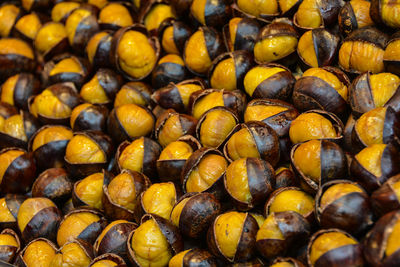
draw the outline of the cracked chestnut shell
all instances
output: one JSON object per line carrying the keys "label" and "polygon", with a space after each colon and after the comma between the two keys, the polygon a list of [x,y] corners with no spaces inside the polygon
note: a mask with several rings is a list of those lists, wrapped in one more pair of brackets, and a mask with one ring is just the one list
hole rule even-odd
{"label": "cracked chestnut shell", "polygon": [[112,31],[102,31],[93,35],[89,40],[86,46],[85,51],[86,58],[87,58],[93,69],[95,69],[98,67],[111,67],[110,59],[109,55],[111,50]]}
{"label": "cracked chestnut shell", "polygon": [[371,202],[374,212],[379,216],[381,216],[392,211],[396,210],[400,208],[400,192],[399,187],[400,175],[395,175],[387,180],[386,182],[371,194]]}
{"label": "cracked chestnut shell", "polygon": [[[174,19],[165,19],[160,25],[158,31],[158,37],[161,43],[163,49],[166,53],[173,54],[182,55],[184,48],[185,43],[192,33],[192,29],[182,21],[178,21]],[[175,1],[171,1],[171,5],[173,5]]]}
{"label": "cracked chestnut shell", "polygon": [[248,213],[244,213],[233,211],[222,214],[216,217],[209,229],[207,235],[207,244],[209,249],[212,254],[231,263],[239,261],[245,261],[252,258],[255,254],[256,250],[256,235],[259,228],[256,219]]}
{"label": "cracked chestnut shell", "polygon": [[187,72],[184,63],[183,59],[178,55],[174,54],[167,54],[159,60],[157,64],[152,72],[152,86],[156,89],[167,86],[170,82],[177,83],[183,81],[187,76]]}
{"label": "cracked chestnut shell", "polygon": [[70,121],[70,125],[73,131],[82,131],[93,130],[105,132],[107,127],[107,119],[109,111],[108,111],[107,107],[100,105],[96,105],[85,103],[75,107],[72,111]]}
{"label": "cracked chestnut shell", "polygon": [[399,21],[398,9],[397,4],[400,3],[396,0],[390,3],[380,0],[375,0],[371,1],[370,11],[370,15],[373,21],[380,26],[392,28],[397,30],[400,26]]}
{"label": "cracked chestnut shell", "polygon": [[214,195],[206,192],[201,193],[188,193],[181,197],[179,201],[174,206],[171,213],[170,220],[174,225],[178,227],[181,233],[186,236],[192,238],[199,238],[205,234],[208,228],[215,218],[221,211],[221,206],[220,202],[216,199]]}
{"label": "cracked chestnut shell", "polygon": [[27,196],[23,195],[11,194],[5,194],[4,198],[0,198],[0,209],[2,216],[0,220],[0,229],[3,230],[9,228],[15,230],[13,231],[18,231],[17,216],[20,205],[27,199]]}
{"label": "cracked chestnut shell", "polygon": [[[57,246],[51,241],[45,238],[41,237],[34,240],[30,241],[18,255],[15,261],[15,265],[19,267],[27,267],[38,264],[41,264],[45,266],[50,266],[51,261],[55,255],[57,251]],[[40,257],[38,257],[37,251],[42,251]]]}
{"label": "cracked chestnut shell", "polygon": [[279,189],[280,188],[296,186],[298,185],[298,181],[292,169],[283,166],[278,168],[275,171],[275,189]]}
{"label": "cracked chestnut shell", "polygon": [[126,262],[124,259],[117,255],[112,253],[106,253],[96,257],[90,264],[89,266],[92,267],[107,267],[109,263],[110,264],[114,264],[119,267],[127,267]]}
{"label": "cracked chestnut shell", "polygon": [[341,9],[338,16],[338,22],[341,33],[345,36],[357,29],[373,25],[374,23],[370,16],[370,8],[371,4],[370,1],[364,0],[352,0],[345,3]]}
{"label": "cracked chestnut shell", "polygon": [[199,24],[205,26],[217,28],[221,28],[228,20],[231,14],[231,10],[228,2],[221,0],[216,1],[206,0],[205,2],[201,0],[193,0],[190,7],[190,16]]}
{"label": "cracked chestnut shell", "polygon": [[149,107],[151,104],[151,98],[152,88],[147,84],[143,82],[128,82],[123,85],[117,93],[115,97],[114,104],[114,108],[126,104],[135,104],[144,106]]}
{"label": "cracked chestnut shell", "polygon": [[158,1],[153,0],[145,2],[141,9],[140,13],[138,17],[138,21],[143,24],[149,33],[154,36],[157,36],[159,28],[163,21],[174,19],[176,17],[174,13],[171,5],[168,1],[160,0]]}
{"label": "cracked chestnut shell", "polygon": [[58,249],[57,253],[53,258],[51,262],[50,266],[55,267],[62,267],[67,264],[73,266],[87,266],[95,256],[94,250],[92,245],[85,241],[80,239],[75,239],[68,242]]}
{"label": "cracked chestnut shell", "polygon": [[368,194],[364,190],[361,186],[354,182],[346,180],[336,180],[324,184],[318,191],[316,196],[315,209],[316,217],[319,223],[322,228],[337,228],[350,233],[354,235],[358,235],[368,229],[373,223],[373,215]]}
{"label": "cracked chestnut shell", "polygon": [[169,267],[192,267],[200,265],[206,267],[216,267],[218,262],[212,254],[206,250],[198,248],[192,248],[194,249],[189,249],[181,252],[177,254],[173,257],[171,259],[169,262]]}
{"label": "cracked chestnut shell", "polygon": [[58,22],[48,22],[39,28],[34,38],[34,44],[35,48],[40,55],[42,55],[44,60],[48,61],[55,56],[63,53],[67,51],[69,47],[66,28],[62,23]]}
{"label": "cracked chestnut shell", "polygon": [[228,21],[230,22],[222,28],[222,33],[226,49],[228,51],[245,50],[251,53],[253,50],[258,34],[260,30],[260,26],[257,20],[245,17],[244,18],[240,17],[234,17]]}
{"label": "cracked chestnut shell", "polygon": [[0,261],[6,262],[9,263],[13,263],[15,258],[18,254],[21,249],[21,243],[17,233],[15,232],[11,229],[4,229],[0,234],[0,239],[2,243],[0,247]]}

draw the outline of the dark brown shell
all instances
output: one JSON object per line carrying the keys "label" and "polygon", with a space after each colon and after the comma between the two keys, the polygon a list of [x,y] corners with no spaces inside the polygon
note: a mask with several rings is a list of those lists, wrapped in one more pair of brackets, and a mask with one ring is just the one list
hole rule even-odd
{"label": "dark brown shell", "polygon": [[[227,1],[219,0],[217,1],[207,0],[204,6],[204,14],[205,26],[217,28],[217,29],[222,27],[227,21],[230,18],[231,14],[231,10],[228,2]],[[201,24],[201,22],[197,20],[193,14],[192,9],[191,7],[190,12],[190,16],[199,24]]]}
{"label": "dark brown shell", "polygon": [[[300,111],[304,111],[312,109],[321,109],[335,114],[342,119],[347,118],[349,107],[347,101],[331,86],[325,81],[317,77],[309,76],[299,78],[295,83],[292,98],[294,106]],[[328,66],[321,68],[333,74],[345,85],[349,88],[350,80],[340,69]]]}
{"label": "dark brown shell", "polygon": [[20,251],[14,263],[14,264],[16,264],[11,266],[24,267],[28,267],[24,259],[24,253],[25,253],[28,246],[33,243],[38,241],[42,241],[47,243],[48,244],[53,248],[56,253],[57,249],[57,246],[51,241],[45,238],[41,237],[27,243],[23,250]]}
{"label": "dark brown shell", "polygon": [[[332,181],[325,184],[319,189],[315,198],[315,211],[316,217],[322,228],[337,228],[356,235],[363,232],[373,224],[373,215],[368,195],[361,186],[354,182],[346,180],[335,180],[337,181]],[[335,200],[323,208],[320,205],[321,198],[326,190],[331,186],[339,184],[347,184],[357,185],[363,192],[351,192]]]}
{"label": "dark brown shell", "polygon": [[218,216],[210,227],[207,234],[207,244],[209,249],[212,254],[229,262],[234,262],[238,261],[242,262],[252,258],[255,254],[256,250],[256,235],[259,228],[256,219],[248,213],[246,213],[246,217],[243,223],[243,227],[237,248],[235,254],[232,258],[228,258],[222,254],[220,247],[221,246],[217,243],[217,239],[215,233],[215,224],[218,219],[221,215]]}
{"label": "dark brown shell", "polygon": [[107,104],[112,103],[113,99],[114,100],[117,93],[122,85],[122,77],[111,69],[101,68],[100,67],[95,74],[98,80],[99,84],[104,91],[109,100],[109,102],[105,103],[97,103],[100,104]]}
{"label": "dark brown shell", "polygon": [[[46,51],[41,55],[45,61],[49,61],[54,57],[68,51],[69,49],[69,44],[67,36],[64,36],[66,37],[62,39],[56,44],[52,47]],[[50,24],[54,24],[58,22],[56,22],[50,21],[41,26],[43,27],[46,26]],[[17,31],[17,29],[16,28],[14,32],[18,35],[16,36],[23,36],[26,38],[23,34]]]}
{"label": "dark brown shell", "polygon": [[284,168],[281,170],[280,171],[281,168],[279,168],[275,170],[275,189],[281,188],[288,187],[298,186],[298,182],[292,170],[288,168]]}
{"label": "dark brown shell", "polygon": [[32,197],[43,197],[48,198],[57,204],[62,204],[70,198],[72,190],[73,184],[69,178],[67,172],[62,168],[52,168],[46,170],[40,174],[33,184],[32,189]]}
{"label": "dark brown shell", "polygon": [[182,267],[195,267],[199,266],[208,267],[217,267],[217,261],[212,254],[206,250],[197,248],[194,248],[189,251],[185,254],[183,258]]}
{"label": "dark brown shell", "polygon": [[379,177],[377,177],[365,169],[358,161],[355,157],[353,159],[351,163],[350,170],[351,174],[355,179],[356,181],[360,183],[367,192],[371,192],[379,188],[387,179],[396,174],[400,173],[400,159],[398,155],[398,150],[393,144],[388,144],[382,153],[381,164],[382,175]]}
{"label": "dark brown shell", "polygon": [[[383,61],[385,68],[386,71],[397,75],[400,75],[400,65],[398,60],[396,59],[388,60],[390,59],[385,59],[385,56],[383,60]],[[388,45],[393,42],[398,42],[400,37],[400,34],[396,32],[391,36],[389,42],[388,40],[387,45]],[[385,53],[387,48],[387,47],[385,49]]]}
{"label": "dark brown shell", "polygon": [[260,239],[256,241],[257,248],[259,252],[263,257],[267,259],[285,255],[288,251],[296,248],[301,246],[308,238],[311,232],[311,228],[309,223],[303,216],[296,212],[292,211],[285,211],[283,212],[278,212],[274,213],[274,216],[276,223],[284,238],[283,240],[273,239]]}
{"label": "dark brown shell", "polygon": [[320,169],[321,167],[320,179],[318,183],[313,180],[307,176],[301,171],[301,167],[296,165],[294,158],[294,154],[296,149],[301,145],[301,143],[294,145],[291,151],[291,163],[292,169],[298,178],[300,182],[300,187],[307,192],[311,194],[315,194],[320,187],[327,182],[334,180],[347,178],[348,174],[348,168],[347,159],[344,152],[339,145],[335,143],[328,140],[323,139],[318,141],[320,142]]}
{"label": "dark brown shell", "polygon": [[117,263],[116,267],[127,267],[127,266],[124,259],[119,256],[115,254],[110,253],[106,253],[99,256],[92,260],[92,261],[89,266],[93,266],[96,262],[103,260],[108,260]]}
{"label": "dark brown shell", "polygon": [[321,230],[313,234],[309,242],[307,249],[307,263],[311,266],[319,267],[328,266],[332,266],[336,267],[343,266],[364,266],[364,259],[362,253],[362,245],[357,243],[358,244],[347,245],[339,247],[335,249],[330,250],[320,256],[317,260],[314,265],[311,265],[310,257],[311,251],[311,247],[313,243],[319,235],[326,233],[333,232],[338,232],[352,238],[350,234],[338,229],[329,229],[325,230]]}
{"label": "dark brown shell", "polygon": [[128,260],[128,254],[127,243],[128,237],[132,231],[136,229],[137,225],[134,223],[125,221],[121,221],[121,222],[113,226],[107,232],[102,239],[97,238],[94,245],[95,250],[97,255],[100,255],[108,253],[116,254],[122,258],[126,261]]}
{"label": "dark brown shell", "polygon": [[[397,4],[397,2],[396,0],[392,2],[388,2],[380,0],[371,0],[370,13],[370,15],[373,21],[378,25],[382,27],[387,30],[389,30],[389,27],[393,27],[395,31],[396,30],[398,29],[394,26],[391,26],[385,23],[384,18],[382,18],[382,9],[384,4],[385,6],[386,4],[387,8],[391,8],[392,3],[393,4]],[[398,21],[398,18],[392,18],[397,21]]]}
{"label": "dark brown shell", "polygon": [[182,17],[182,19],[184,19],[188,17],[190,13],[190,8],[193,1],[194,0],[171,0],[170,2],[174,12],[178,17]]}
{"label": "dark brown shell", "polygon": [[151,102],[151,98],[152,90],[151,86],[146,83],[142,82],[128,82],[123,85],[122,85],[121,89],[126,89],[134,91],[141,95],[144,100],[145,100],[145,104],[144,106],[150,107],[152,103]]}
{"label": "dark brown shell", "polygon": [[257,257],[257,258],[248,261],[242,262],[235,262],[231,264],[229,264],[226,266],[233,267],[261,267],[266,266],[266,263],[261,259]]}
{"label": "dark brown shell", "polygon": [[11,229],[4,229],[0,234],[5,234],[13,236],[17,242],[18,246],[17,247],[9,245],[1,245],[0,248],[0,262],[3,261],[9,263],[15,262],[14,261],[14,259],[17,255],[21,249],[21,243],[18,234]]}
{"label": "dark brown shell", "polygon": [[344,36],[346,36],[355,30],[359,28],[358,26],[357,17],[356,17],[352,6],[349,2],[345,2],[338,15],[338,20],[339,28],[341,32]]}
{"label": "dark brown shell", "polygon": [[153,87],[157,89],[163,87],[167,86],[170,83],[177,83],[182,81],[186,79],[187,75],[187,72],[185,67],[186,66],[171,62],[165,62],[163,63],[155,65],[157,66],[153,69],[152,74],[152,83]]}
{"label": "dark brown shell", "polygon": [[28,110],[28,100],[30,96],[38,94],[40,89],[40,82],[33,74],[29,73],[20,73],[14,87],[13,99],[14,103],[15,106],[20,109]]}
{"label": "dark brown shell", "polygon": [[400,211],[396,210],[386,214],[377,221],[374,226],[371,230],[367,235],[364,241],[364,256],[367,262],[372,266],[397,266],[400,261],[399,255],[399,250],[398,250],[389,256],[385,256],[385,252],[387,245],[389,236],[393,230],[396,223],[400,218]]}
{"label": "dark brown shell", "polygon": [[385,214],[395,210],[400,209],[400,202],[393,187],[394,184],[400,180],[400,175],[395,175],[389,179],[381,186],[371,194],[371,203],[374,211],[379,217]]}
{"label": "dark brown shell", "polygon": [[18,109],[14,106],[8,103],[4,102],[0,102],[0,116],[5,119],[9,118],[11,116],[18,114]]}
{"label": "dark brown shell", "polygon": [[27,152],[20,148],[16,148],[11,147],[0,150],[0,154],[4,153],[10,150],[17,150],[22,151],[25,153],[13,160],[6,169],[3,175],[0,185],[0,191],[3,194],[12,194],[25,193],[29,191],[34,181],[36,173],[36,166],[32,154]]}
{"label": "dark brown shell", "polygon": [[73,127],[73,131],[80,131],[93,130],[105,132],[107,127],[107,119],[109,111],[105,106],[99,105],[91,105],[83,110],[75,119]]}
{"label": "dark brown shell", "polygon": [[258,34],[260,30],[260,26],[256,19],[245,17],[238,23],[237,27],[234,44],[232,44],[230,37],[229,28],[229,24],[225,25],[222,30],[222,33],[226,49],[228,51],[245,50],[251,53],[253,50]]}
{"label": "dark brown shell", "polygon": [[29,10],[24,9],[29,12],[29,11],[34,10],[43,10],[41,9],[47,10],[52,5],[52,1],[50,0],[35,0],[31,1],[33,2],[30,7]]}
{"label": "dark brown shell", "polygon": [[137,202],[137,208],[133,211],[129,210],[122,206],[113,202],[110,197],[108,191],[108,183],[103,185],[103,195],[102,200],[105,216],[111,220],[123,220],[134,221],[140,224],[140,219],[142,215],[141,207],[139,202],[140,200],[141,193],[145,191],[151,184],[149,178],[143,174],[138,172],[128,170],[124,169],[121,173],[129,173],[133,178],[135,185],[135,191]]}
{"label": "dark brown shell", "polygon": [[[186,40],[190,37],[192,33],[192,29],[187,25],[184,22],[173,19],[165,19],[160,25],[158,31],[158,36],[159,40],[162,40],[162,37],[164,33],[164,30],[169,26],[173,26],[173,35],[174,43],[176,47],[182,56]],[[173,6],[175,1],[170,1],[172,6]],[[184,14],[187,15],[189,14]]]}
{"label": "dark brown shell", "polygon": [[[93,61],[91,65],[93,70],[94,69],[102,67],[110,67],[111,65],[109,56],[111,51],[112,31],[103,31],[107,33],[107,35],[102,38],[99,42],[97,46],[96,51],[93,57]],[[88,58],[87,52],[85,48],[86,58]]]}
{"label": "dark brown shell", "polygon": [[12,216],[16,219],[12,222],[0,222],[0,229],[3,230],[7,228],[10,228],[17,232],[19,232],[17,221],[17,216],[19,209],[20,205],[27,199],[27,196],[23,195],[11,194],[7,194],[4,196],[7,209],[11,212]]}
{"label": "dark brown shell", "polygon": [[283,262],[288,262],[294,265],[294,267],[305,267],[305,265],[300,261],[296,259],[292,258],[283,258],[279,257],[277,258],[273,261],[272,265],[276,263]]}

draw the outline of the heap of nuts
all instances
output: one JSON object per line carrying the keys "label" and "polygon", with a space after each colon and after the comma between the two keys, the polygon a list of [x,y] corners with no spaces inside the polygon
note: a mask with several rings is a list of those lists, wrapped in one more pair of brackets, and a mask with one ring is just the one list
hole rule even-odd
{"label": "heap of nuts", "polygon": [[2,0],[0,6],[0,266],[39,267],[256,266],[287,267],[364,266],[381,267],[400,265],[400,1],[366,0],[117,0]]}

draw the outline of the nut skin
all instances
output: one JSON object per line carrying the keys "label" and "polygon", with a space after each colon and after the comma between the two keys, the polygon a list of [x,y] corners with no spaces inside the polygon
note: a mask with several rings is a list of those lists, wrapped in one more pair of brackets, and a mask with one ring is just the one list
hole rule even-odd
{"label": "nut skin", "polygon": [[23,154],[10,163],[5,172],[2,178],[0,186],[0,191],[4,194],[14,194],[25,193],[29,191],[32,185],[35,178],[36,172],[36,167],[34,159],[31,153],[29,153],[22,149],[18,148],[9,147],[1,150],[0,154],[4,153],[10,150],[18,150],[24,152]]}
{"label": "nut skin", "polygon": [[[112,202],[108,192],[108,183],[103,185],[103,194],[102,201],[104,209],[104,212],[107,218],[111,220],[123,220],[134,221],[140,224],[140,219],[142,215],[142,211],[139,202],[140,197],[142,192],[144,192],[149,186],[150,188],[151,183],[148,177],[141,173],[128,170],[123,170],[122,173],[129,173],[133,177],[135,185],[135,190],[138,203],[134,211],[129,210],[124,207]],[[105,182],[110,182],[110,180]]]}
{"label": "nut skin", "polygon": [[386,214],[377,221],[374,226],[371,230],[366,236],[364,243],[364,256],[367,262],[372,266],[397,266],[400,260],[399,256],[400,254],[398,250],[388,257],[385,257],[385,250],[388,242],[388,238],[397,220],[398,221],[400,216],[400,212],[397,210]]}
{"label": "nut skin", "polygon": [[[339,93],[326,82],[318,77],[306,76],[307,77],[302,77],[295,83],[292,97],[293,103],[298,110],[303,111],[314,109],[321,109],[336,114],[339,118],[343,119],[347,118],[349,111],[348,103],[346,101]],[[333,74],[344,84],[349,88],[350,81],[346,74],[339,69],[331,66],[322,67],[322,69]]]}
{"label": "nut skin", "polygon": [[51,168],[46,170],[40,174],[33,184],[32,189],[32,197],[44,197],[48,198],[58,205],[61,205],[67,201],[71,196],[73,185],[71,181],[68,176],[68,173],[62,168]]}
{"label": "nut skin", "polygon": [[340,179],[346,178],[348,175],[348,168],[347,159],[344,152],[339,145],[331,141],[324,139],[319,140],[321,149],[320,154],[321,170],[319,183],[315,182],[309,177],[302,173],[301,168],[297,166],[294,160],[294,155],[295,151],[302,143],[294,145],[291,151],[291,166],[300,183],[300,187],[305,191],[313,195],[315,194],[322,185],[330,181]]}
{"label": "nut skin", "polygon": [[[356,183],[348,180],[337,180],[326,183],[319,189],[315,198],[315,211],[316,217],[321,227],[325,229],[330,228],[337,228],[350,233],[354,235],[358,235],[365,232],[373,223],[373,215],[368,194],[364,190],[363,188]],[[335,200],[323,209],[320,205],[321,198],[324,192],[332,185],[347,183],[357,186],[364,191],[360,192],[353,192],[343,196]]]}
{"label": "nut skin", "polygon": [[172,62],[164,62],[164,63],[156,65],[152,72],[152,83],[153,87],[158,89],[159,88],[167,86],[170,82],[177,83],[181,81],[186,79],[188,75],[186,69],[184,65],[177,64]]}
{"label": "nut skin", "polygon": [[43,241],[50,245],[54,250],[55,251],[57,251],[57,247],[52,241],[42,237],[40,237],[38,238],[26,243],[26,245],[23,250],[21,250],[16,258],[14,264],[16,264],[11,266],[24,267],[28,267],[23,257],[27,247],[32,243],[35,242],[39,241]]}
{"label": "nut skin", "polygon": [[109,111],[108,111],[107,107],[100,105],[91,105],[83,110],[76,118],[72,130],[76,132],[77,131],[83,131],[92,130],[106,132],[107,120],[108,115]]}
{"label": "nut skin", "polygon": [[256,250],[256,235],[259,228],[256,219],[248,213],[246,213],[246,217],[243,224],[243,227],[239,242],[237,245],[237,249],[233,258],[228,258],[223,255],[220,248],[219,244],[217,244],[215,230],[214,231],[216,221],[220,215],[214,220],[209,229],[207,235],[207,244],[209,249],[212,254],[218,257],[231,263],[238,261],[245,261],[252,258],[255,254]]}
{"label": "nut skin", "polygon": [[351,235],[341,230],[337,229],[328,229],[324,230],[319,230],[318,232],[314,233],[309,242],[307,249],[307,262],[309,266],[319,267],[326,266],[332,266],[336,267],[343,266],[363,266],[364,264],[362,245],[360,244],[355,244],[343,246],[329,251],[325,253],[316,261],[314,265],[311,265],[310,257],[311,251],[311,247],[313,243],[319,235],[326,233],[333,232],[338,232],[344,234],[349,237],[351,237]]}
{"label": "nut skin", "polygon": [[14,91],[13,98],[15,107],[20,108],[18,109],[28,110],[28,100],[30,96],[38,94],[40,90],[40,82],[33,74],[29,73],[20,73],[18,77],[18,79],[14,87]]}
{"label": "nut skin", "polygon": [[[192,28],[185,24],[184,22],[175,20],[175,19],[168,18],[161,23],[158,30],[158,36],[159,40],[162,40],[162,37],[166,28],[170,26],[173,26],[173,35],[174,43],[180,54],[182,55],[183,53],[186,40],[192,35]],[[174,6],[174,2],[177,2],[175,1],[170,1],[172,6]],[[183,17],[180,14],[179,17]]]}
{"label": "nut skin", "polygon": [[395,210],[400,209],[400,202],[396,195],[392,185],[400,180],[400,175],[395,175],[389,179],[381,186],[371,194],[371,203],[374,211],[378,216],[382,216],[385,214]]}
{"label": "nut skin", "polygon": [[[224,1],[220,0],[217,1],[207,0],[204,7],[204,16],[205,26],[212,27],[216,28],[217,29],[221,28],[228,20],[231,16],[231,8],[228,3],[228,1]],[[189,18],[194,20],[193,21],[197,24],[201,24],[195,17],[192,12],[192,8],[190,13]]]}
{"label": "nut skin", "polygon": [[298,182],[292,170],[288,168],[285,168],[285,169],[279,172],[278,173],[278,169],[276,170],[275,171],[276,175],[275,176],[275,189],[277,189],[287,187],[297,186],[298,184]]}
{"label": "nut skin", "polygon": [[21,249],[21,242],[19,238],[18,234],[11,229],[4,229],[0,234],[7,234],[13,236],[17,242],[18,246],[18,247],[13,246],[9,246],[5,245],[0,246],[0,263],[1,261],[5,262],[10,263],[14,262],[15,257],[16,257]]}
{"label": "nut skin", "polygon": [[112,253],[106,253],[101,255],[100,255],[94,259],[92,261],[89,266],[93,266],[96,262],[103,260],[109,260],[113,262],[117,263],[117,267],[127,267],[127,266],[124,259],[117,255]]}
{"label": "nut skin", "polygon": [[350,170],[351,174],[357,182],[361,184],[365,190],[369,193],[379,188],[387,179],[396,174],[400,173],[400,160],[398,156],[398,149],[392,144],[388,144],[384,150],[382,154],[381,164],[382,174],[380,177],[377,177],[368,171],[360,164],[356,158],[353,158],[350,166]]}
{"label": "nut skin", "polygon": [[234,44],[231,43],[229,32],[229,25],[227,24],[223,27],[222,32],[225,45],[227,51],[245,50],[251,53],[253,50],[258,34],[260,30],[260,26],[256,19],[245,17],[238,23],[237,28],[236,35]]}
{"label": "nut skin", "polygon": [[[96,49],[95,53],[93,57],[93,61],[91,66],[93,70],[94,69],[102,67],[110,67],[111,65],[110,60],[110,56],[112,36],[113,32],[111,31],[103,31],[107,33],[99,42]],[[85,57],[88,58],[87,51],[85,48]]]}
{"label": "nut skin", "polygon": [[296,212],[292,211],[285,211],[281,212],[274,213],[274,216],[276,223],[284,238],[283,240],[273,239],[261,239],[256,242],[257,249],[262,256],[267,259],[285,255],[289,251],[302,245],[311,233],[311,228],[309,223],[303,216]]}
{"label": "nut skin", "polygon": [[17,216],[19,209],[20,205],[27,199],[27,196],[23,195],[11,194],[7,194],[4,196],[6,205],[8,209],[11,213],[15,220],[14,222],[0,222],[0,229],[3,230],[9,228],[15,231],[15,232],[19,232],[18,226],[17,223]]}

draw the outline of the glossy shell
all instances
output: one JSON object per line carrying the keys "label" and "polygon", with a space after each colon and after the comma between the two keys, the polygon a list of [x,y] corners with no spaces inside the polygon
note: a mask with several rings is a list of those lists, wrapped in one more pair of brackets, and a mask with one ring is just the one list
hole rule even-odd
{"label": "glossy shell", "polygon": [[259,32],[261,27],[260,26],[256,19],[245,17],[238,23],[237,27],[235,39],[234,44],[232,44],[229,33],[229,24],[225,25],[222,30],[223,37],[227,52],[228,51],[245,50],[249,52],[252,52]]}
{"label": "glossy shell", "polygon": [[400,175],[395,175],[389,179],[381,186],[371,194],[371,203],[375,213],[379,215],[383,215],[390,212],[395,210],[400,209],[400,201],[397,196],[393,185],[400,180]]}

